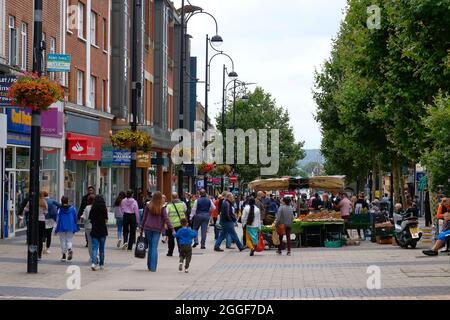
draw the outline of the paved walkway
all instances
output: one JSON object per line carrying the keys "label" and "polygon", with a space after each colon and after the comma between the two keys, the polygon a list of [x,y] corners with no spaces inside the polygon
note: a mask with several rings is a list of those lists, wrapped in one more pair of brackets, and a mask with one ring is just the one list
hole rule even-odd
{"label": "paved walkway", "polygon": [[[0,242],[0,298],[86,299],[225,299],[385,299],[389,298],[414,299],[450,299],[450,256],[426,257],[421,254],[422,245],[415,250],[401,248],[391,245],[380,245],[362,241],[361,246],[351,246],[340,248],[305,248],[293,249],[292,256],[278,256],[274,250],[268,250],[250,257],[247,250],[241,253],[236,249],[220,253],[213,251],[213,233],[210,229],[206,251],[195,247],[190,274],[178,272],[178,257],[166,257],[167,245],[160,243],[158,269],[156,273],[147,272],[146,260],[134,258],[133,252],[116,249],[115,229],[111,229],[106,246],[106,270],[93,272],[88,261],[88,252],[84,245],[84,234],[80,233],[75,236],[74,259],[71,263],[60,262],[59,239],[54,237],[50,255],[43,255],[38,274],[26,274],[26,245],[23,237]],[[80,266],[81,275],[81,290],[69,290],[66,283],[71,274],[66,273],[70,265]],[[367,281],[370,276],[367,272],[368,266],[379,266],[381,274],[380,289],[367,289]]]}

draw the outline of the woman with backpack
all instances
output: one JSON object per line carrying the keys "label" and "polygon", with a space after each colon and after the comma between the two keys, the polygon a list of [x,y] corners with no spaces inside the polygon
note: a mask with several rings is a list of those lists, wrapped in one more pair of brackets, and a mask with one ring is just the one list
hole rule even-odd
{"label": "woman with backpack", "polygon": [[[44,192],[40,192],[39,197],[39,208],[38,227],[39,225],[38,232],[38,261],[41,260],[42,256],[43,248],[43,244],[45,235],[46,223],[46,217],[48,213],[48,206],[44,196]],[[29,201],[26,206],[25,211],[29,212],[30,208],[29,207]]]}
{"label": "woman with backpack", "polygon": [[123,213],[121,209],[121,204],[122,200],[126,197],[125,191],[121,191],[115,201],[114,206],[114,213],[116,222],[117,230],[117,236],[118,240],[117,244],[117,248],[120,248],[122,244],[123,236]]}
{"label": "woman with backpack", "polygon": [[52,235],[53,230],[56,225],[57,215],[58,208],[62,205],[55,200],[50,198],[48,192],[44,191],[43,194],[44,198],[47,203],[48,212],[45,218],[45,232],[44,236],[45,248],[43,249],[43,253],[45,254],[49,254],[50,250],[49,249],[51,245]]}
{"label": "woman with backpack", "polygon": [[92,263],[91,268],[93,271],[97,271],[99,266],[102,271],[104,269],[105,253],[105,246],[106,238],[108,235],[107,226],[108,216],[108,212],[104,198],[100,195],[96,195],[93,203],[91,208],[89,217],[92,225],[90,236],[92,240],[92,248],[91,259]]}
{"label": "woman with backpack", "polygon": [[251,197],[248,200],[248,204],[244,207],[242,219],[242,224],[245,228],[246,242],[247,247],[250,249],[250,256],[253,256],[259,239],[259,234],[261,227],[261,217],[259,208],[256,207],[255,202],[255,198]]}
{"label": "woman with backpack", "polygon": [[61,199],[61,206],[58,211],[57,225],[54,233],[59,235],[62,255],[61,261],[72,260],[73,256],[72,243],[74,234],[80,230],[77,224],[77,213],[74,207],[69,204],[69,200],[65,195]]}
{"label": "woman with backpack", "polygon": [[152,197],[152,201],[145,206],[140,230],[141,236],[145,231],[145,237],[148,244],[148,251],[147,266],[149,271],[156,273],[158,257],[158,252],[157,250],[161,234],[164,230],[164,225],[167,225],[168,230],[174,237],[176,234],[172,224],[169,219],[166,206],[164,206],[163,199],[161,192],[155,192]]}

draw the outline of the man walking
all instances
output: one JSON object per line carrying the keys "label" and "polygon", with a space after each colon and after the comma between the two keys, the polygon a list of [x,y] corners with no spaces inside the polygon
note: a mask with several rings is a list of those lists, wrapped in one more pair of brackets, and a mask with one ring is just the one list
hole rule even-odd
{"label": "man walking", "polygon": [[[185,203],[180,200],[178,195],[175,191],[172,195],[172,202],[167,204],[166,209],[168,213],[169,219],[173,227],[175,232],[179,230],[182,226],[180,220],[186,217],[187,207]],[[173,252],[175,247],[175,239],[174,234],[168,233],[168,251],[167,256],[173,256]]]}
{"label": "man walking", "polygon": [[245,250],[237,235],[235,229],[235,223],[237,220],[235,213],[233,211],[234,197],[232,193],[227,193],[226,198],[223,203],[221,207],[220,221],[222,226],[222,229],[217,240],[215,244],[214,250],[216,251],[223,252],[224,250],[220,248],[223,241],[229,234],[232,240],[236,243],[240,251]]}
{"label": "man walking", "polygon": [[215,206],[213,202],[209,198],[205,190],[201,188],[200,193],[200,197],[195,202],[193,207],[191,211],[191,219],[193,222],[193,229],[197,232],[197,236],[195,238],[193,248],[198,247],[198,231],[201,226],[201,249],[206,249],[206,245],[207,229],[209,224],[210,218],[211,213],[215,210]]}

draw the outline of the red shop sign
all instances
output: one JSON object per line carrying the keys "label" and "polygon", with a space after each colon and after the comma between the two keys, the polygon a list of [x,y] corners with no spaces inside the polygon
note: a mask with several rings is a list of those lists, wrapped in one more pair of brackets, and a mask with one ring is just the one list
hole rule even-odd
{"label": "red shop sign", "polygon": [[68,133],[67,136],[68,141],[67,158],[69,160],[77,160],[96,161],[100,161],[101,159],[102,152],[101,148],[102,144],[102,138],[92,136],[88,136],[76,134]]}

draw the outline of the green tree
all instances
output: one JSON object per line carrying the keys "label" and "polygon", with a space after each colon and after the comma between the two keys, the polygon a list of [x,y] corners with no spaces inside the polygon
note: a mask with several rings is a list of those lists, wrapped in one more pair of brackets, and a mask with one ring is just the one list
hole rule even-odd
{"label": "green tree", "polygon": [[[249,129],[267,129],[270,134],[271,129],[279,129],[279,157],[280,163],[278,172],[275,176],[293,175],[297,173],[297,162],[305,157],[303,149],[304,142],[299,142],[295,141],[293,128],[289,124],[290,119],[288,111],[277,105],[271,94],[266,92],[262,88],[258,87],[254,91],[246,94],[249,96],[249,101],[244,103],[241,99],[236,101],[236,128],[241,129],[245,131]],[[247,183],[259,177],[260,175],[260,168],[268,165],[262,165],[258,156],[258,163],[253,165],[249,164],[238,164],[237,171],[241,183]],[[233,128],[233,104],[227,106],[225,114],[225,128],[229,129]],[[221,121],[221,113],[216,118],[216,125],[218,130],[222,130]],[[271,137],[269,134],[267,149],[270,153]],[[248,150],[248,139],[246,139],[246,150]]]}

